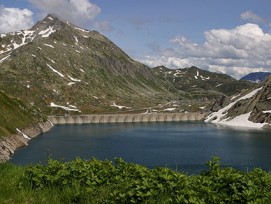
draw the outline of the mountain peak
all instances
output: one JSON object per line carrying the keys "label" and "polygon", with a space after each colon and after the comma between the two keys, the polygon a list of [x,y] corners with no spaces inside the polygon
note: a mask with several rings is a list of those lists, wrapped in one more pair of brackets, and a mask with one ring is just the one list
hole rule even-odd
{"label": "mountain peak", "polygon": [[49,14],[42,20],[37,22],[30,30],[37,31],[45,30],[51,27],[52,28],[54,28],[54,30],[58,30],[70,24],[66,23],[61,20],[60,19],[57,15],[53,14]]}

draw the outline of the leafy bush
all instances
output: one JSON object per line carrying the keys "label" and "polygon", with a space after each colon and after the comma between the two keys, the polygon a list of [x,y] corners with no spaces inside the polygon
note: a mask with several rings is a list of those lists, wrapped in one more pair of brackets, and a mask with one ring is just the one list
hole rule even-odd
{"label": "leafy bush", "polygon": [[89,203],[91,201],[97,203],[198,203],[251,203],[262,203],[271,199],[271,177],[270,173],[257,168],[250,172],[245,173],[232,168],[220,168],[219,158],[215,157],[211,161],[207,162],[208,170],[198,175],[188,175],[165,168],[161,168],[149,169],[143,166],[126,162],[121,158],[116,159],[114,163],[108,160],[102,161],[95,159],[88,161],[78,158],[72,161],[64,162],[49,159],[47,165],[36,164],[28,167],[20,181],[20,186],[30,185],[33,190],[37,192],[47,189],[57,189],[58,191],[68,193],[71,202]]}

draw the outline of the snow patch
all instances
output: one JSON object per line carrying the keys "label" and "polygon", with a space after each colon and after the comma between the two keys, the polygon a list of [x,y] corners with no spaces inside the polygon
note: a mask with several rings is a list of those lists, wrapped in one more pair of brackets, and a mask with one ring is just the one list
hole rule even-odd
{"label": "snow patch", "polygon": [[81,82],[81,80],[79,79],[74,78],[68,75],[68,78],[75,82]]}
{"label": "snow patch", "polygon": [[7,55],[7,56],[3,58],[0,60],[0,64],[4,61],[10,57],[10,55]]}
{"label": "snow patch", "polygon": [[30,140],[31,138],[27,135],[21,131],[17,128],[16,127],[16,131],[20,133],[21,135],[22,133],[22,136],[26,139]]}
{"label": "snow patch", "polygon": [[54,48],[54,46],[53,45],[44,43],[44,45],[49,47]]}
{"label": "snow patch", "polygon": [[116,107],[120,109],[127,108],[128,109],[132,107],[129,107],[117,105],[114,103],[112,103],[114,104],[109,106],[114,107]]}
{"label": "snow patch", "polygon": [[71,86],[75,84],[77,83],[74,82],[70,82],[66,85]]}
{"label": "snow patch", "polygon": [[39,32],[39,35],[42,35],[42,37],[48,37],[53,33],[57,31],[55,30],[54,30],[52,26],[49,26],[49,28],[45,30]]}
{"label": "snow patch", "polygon": [[233,100],[241,95],[242,94],[239,94],[234,96],[230,99]]}
{"label": "snow patch", "polygon": [[82,69],[79,70],[84,73],[86,72]]}
{"label": "snow patch", "polygon": [[96,99],[100,99],[96,96],[92,96]]}
{"label": "snow patch", "polygon": [[175,76],[173,77],[177,77],[183,73],[179,70],[176,70],[176,73],[172,74]]}
{"label": "snow patch", "polygon": [[258,128],[262,128],[264,124],[260,123],[255,123],[248,120],[250,119],[248,119],[250,116],[251,112],[237,116],[234,118],[230,120],[222,120],[224,121],[220,123],[231,126],[242,127]]}
{"label": "snow patch", "polygon": [[175,108],[167,108],[162,111],[171,111],[169,112],[174,111],[177,109]]}
{"label": "snow patch", "polygon": [[78,53],[82,53],[80,51],[76,50],[74,50]]}
{"label": "snow patch", "polygon": [[[75,106],[69,105],[70,107],[58,105],[53,102],[50,103],[50,107],[52,107],[61,108],[68,111],[73,111],[82,112]],[[71,108],[71,107],[75,107],[76,108]]]}
{"label": "snow patch", "polygon": [[219,84],[214,87],[219,87],[223,85],[224,84]]}
{"label": "snow patch", "polygon": [[194,77],[196,79],[198,79],[200,76],[201,80],[206,81],[204,80],[208,80],[211,78],[209,77],[205,77],[201,75],[200,74],[198,70],[196,74]]}
{"label": "snow patch", "polygon": [[77,44],[79,42],[77,37],[75,36],[73,36]]}
{"label": "snow patch", "polygon": [[214,123],[228,125],[232,126],[247,127],[263,127],[264,124],[256,123],[254,123],[248,120],[249,117],[251,112],[238,116],[237,116],[234,118],[225,118],[229,109],[235,104],[239,101],[253,97],[259,91],[263,88],[261,87],[257,89],[256,89],[242,97],[233,102],[229,104],[225,107],[209,115],[205,120],[205,122],[209,122]]}
{"label": "snow patch", "polygon": [[80,31],[89,33],[89,31],[83,29],[78,27],[73,27],[77,30],[81,30]]}
{"label": "snow patch", "polygon": [[263,111],[263,113],[271,113],[271,110],[267,110],[269,111]]}
{"label": "snow patch", "polygon": [[64,77],[64,75],[58,71],[48,64],[47,65],[51,70],[59,75],[59,76]]}

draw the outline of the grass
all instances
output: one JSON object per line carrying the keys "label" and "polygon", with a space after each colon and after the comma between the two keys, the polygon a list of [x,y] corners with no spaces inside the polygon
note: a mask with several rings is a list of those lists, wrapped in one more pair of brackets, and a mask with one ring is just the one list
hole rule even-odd
{"label": "grass", "polygon": [[43,121],[45,117],[42,115],[40,111],[29,104],[27,105],[25,104],[20,100],[9,96],[3,92],[0,91],[0,138],[3,137],[16,133],[16,128],[23,129],[31,126],[36,123]]}

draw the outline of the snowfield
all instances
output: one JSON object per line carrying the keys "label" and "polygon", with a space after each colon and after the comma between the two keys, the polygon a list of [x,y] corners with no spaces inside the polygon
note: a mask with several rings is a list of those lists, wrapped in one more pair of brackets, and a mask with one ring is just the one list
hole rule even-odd
{"label": "snowfield", "polygon": [[227,118],[226,116],[230,108],[239,101],[245,99],[251,98],[252,97],[256,94],[262,89],[262,87],[257,89],[256,89],[253,91],[240,98],[223,108],[218,111],[211,114],[205,119],[205,122],[209,122],[217,124],[227,125],[231,126],[240,127],[257,128],[261,128],[266,124],[264,123],[255,123],[248,120],[249,116],[250,116],[251,112],[237,116],[233,118]]}

